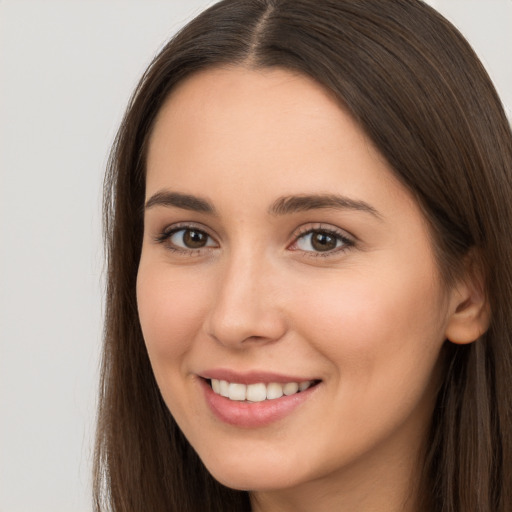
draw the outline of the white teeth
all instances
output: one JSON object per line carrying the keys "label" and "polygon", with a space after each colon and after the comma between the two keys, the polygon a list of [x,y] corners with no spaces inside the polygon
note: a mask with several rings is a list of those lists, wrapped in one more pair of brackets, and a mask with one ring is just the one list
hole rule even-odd
{"label": "white teeth", "polygon": [[220,394],[220,381],[216,379],[212,379],[211,382],[211,383],[213,390],[216,394]]}
{"label": "white teeth", "polygon": [[211,384],[212,388],[215,393],[234,401],[243,401],[258,402],[280,398],[284,395],[289,396],[301,391],[308,389],[314,381],[291,382],[283,384],[279,383],[270,383],[266,385],[263,383],[259,383],[247,385],[238,383],[231,383],[225,380],[211,379]]}
{"label": "white teeth", "polygon": [[307,389],[311,386],[312,382],[310,381],[304,381],[299,384],[299,390],[302,391],[306,390]]}
{"label": "white teeth", "polygon": [[283,394],[283,385],[278,383],[269,383],[267,386],[267,399],[275,399],[279,398],[284,395]]}
{"label": "white teeth", "polygon": [[219,383],[220,391],[220,395],[225,397],[229,397],[229,383],[226,381],[222,380],[221,379]]}
{"label": "white teeth", "polygon": [[283,387],[283,391],[284,395],[288,396],[296,393],[299,389],[299,384],[294,382],[290,382],[292,383],[286,383]]}
{"label": "white teeth", "polygon": [[246,397],[247,401],[256,402],[264,401],[267,397],[267,392],[266,387],[264,383],[258,383],[256,384],[252,384],[247,386],[247,390]]}
{"label": "white teeth", "polygon": [[229,386],[229,400],[243,401],[247,398],[246,397],[247,386],[243,384],[235,383],[230,383]]}

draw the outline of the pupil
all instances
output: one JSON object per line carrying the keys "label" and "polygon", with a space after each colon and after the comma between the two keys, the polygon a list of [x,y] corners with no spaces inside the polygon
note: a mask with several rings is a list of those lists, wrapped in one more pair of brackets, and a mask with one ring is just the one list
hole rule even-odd
{"label": "pupil", "polygon": [[313,234],[311,242],[313,247],[318,251],[326,251],[331,250],[336,248],[337,241],[335,237],[327,233],[321,232],[317,232]]}
{"label": "pupil", "polygon": [[200,248],[206,245],[207,238],[205,234],[199,231],[187,230],[183,236],[183,241],[186,246],[190,248]]}

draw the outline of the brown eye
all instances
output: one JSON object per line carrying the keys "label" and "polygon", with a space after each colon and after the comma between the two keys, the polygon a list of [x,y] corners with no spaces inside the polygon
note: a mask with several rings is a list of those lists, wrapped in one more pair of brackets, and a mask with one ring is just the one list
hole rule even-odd
{"label": "brown eye", "polygon": [[194,249],[204,247],[208,240],[208,235],[200,231],[192,230],[185,230],[183,237],[183,242],[186,247]]}
{"label": "brown eye", "polygon": [[353,245],[352,241],[341,234],[322,229],[316,229],[307,232],[298,237],[294,245],[296,249],[310,253],[323,253],[336,252],[341,249],[347,248]]}
{"label": "brown eye", "polygon": [[215,246],[214,242],[208,234],[200,230],[192,228],[184,228],[174,231],[168,238],[169,243],[178,249],[187,250],[201,249],[202,248]]}
{"label": "brown eye", "polygon": [[313,232],[311,236],[311,246],[317,251],[327,251],[335,249],[337,246],[338,241],[335,236],[325,232]]}

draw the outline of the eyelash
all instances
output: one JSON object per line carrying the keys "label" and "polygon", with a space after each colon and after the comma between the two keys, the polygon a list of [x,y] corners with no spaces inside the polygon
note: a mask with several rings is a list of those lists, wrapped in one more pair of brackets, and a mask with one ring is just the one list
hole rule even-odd
{"label": "eyelash", "polygon": [[[314,233],[320,233],[331,236],[338,242],[342,242],[342,245],[331,250],[323,251],[302,251],[308,257],[315,257],[313,258],[321,257],[325,258],[335,256],[348,250],[355,245],[355,241],[347,236],[343,231],[336,229],[331,226],[327,227],[320,225],[313,227],[300,228],[297,234],[294,235],[294,241],[287,247],[290,247],[297,244],[301,238],[305,238],[307,235],[311,235]],[[290,250],[299,251],[302,249],[291,249]]]}
{"label": "eyelash", "polygon": [[[321,233],[335,238],[337,243],[341,241],[342,245],[331,250],[321,251],[310,251],[302,250],[303,254],[307,257],[321,257],[325,258],[337,255],[350,249],[355,245],[355,241],[347,236],[343,231],[332,228],[332,226],[326,227],[319,225],[318,226],[301,228],[294,236],[293,242],[288,246],[289,250],[296,251],[302,251],[298,249],[289,248],[297,244],[299,240],[315,233]],[[181,231],[192,231],[202,233],[212,240],[214,238],[204,229],[192,224],[178,224],[166,229],[155,238],[156,243],[165,244],[167,249],[173,252],[186,256],[193,256],[198,255],[205,250],[210,250],[215,247],[207,246],[195,249],[191,248],[182,248],[170,243],[171,237]]]}
{"label": "eyelash", "polygon": [[171,237],[175,234],[181,231],[185,232],[188,231],[192,231],[204,234],[210,239],[213,239],[206,230],[193,224],[178,224],[163,230],[155,239],[156,243],[165,244],[166,248],[171,251],[182,255],[191,256],[200,255],[201,252],[205,250],[211,249],[211,247],[203,247],[195,249],[189,248],[187,249],[175,246],[170,241]]}

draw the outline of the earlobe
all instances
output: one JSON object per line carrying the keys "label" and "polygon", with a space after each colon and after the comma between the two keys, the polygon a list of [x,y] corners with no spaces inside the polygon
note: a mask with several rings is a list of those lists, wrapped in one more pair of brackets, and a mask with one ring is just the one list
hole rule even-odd
{"label": "earlobe", "polygon": [[468,344],[474,342],[486,332],[489,326],[491,313],[485,287],[484,273],[481,265],[477,263],[478,260],[472,252],[467,257],[466,262],[467,262],[465,275],[454,287],[451,293],[450,301],[450,314],[447,325],[445,335],[446,339],[456,344]]}

